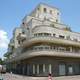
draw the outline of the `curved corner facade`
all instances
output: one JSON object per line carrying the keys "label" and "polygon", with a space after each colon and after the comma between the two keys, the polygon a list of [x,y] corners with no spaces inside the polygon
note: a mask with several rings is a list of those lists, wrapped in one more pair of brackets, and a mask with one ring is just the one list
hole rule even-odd
{"label": "curved corner facade", "polygon": [[22,74],[30,76],[48,76],[49,72],[50,74],[51,72],[52,76],[57,76],[72,75],[76,75],[80,74],[80,33],[73,32],[70,28],[70,27],[66,25],[61,23],[60,20],[60,14],[59,9],[55,8],[56,7],[49,6],[45,4],[40,4],[40,5],[36,7],[34,11],[32,11],[32,12],[29,16],[25,16],[20,27],[15,29],[13,33],[13,37],[10,42],[9,44],[9,48],[8,53],[10,53],[12,54],[8,57],[10,58],[6,60],[7,68],[8,71],[12,71],[13,73]]}

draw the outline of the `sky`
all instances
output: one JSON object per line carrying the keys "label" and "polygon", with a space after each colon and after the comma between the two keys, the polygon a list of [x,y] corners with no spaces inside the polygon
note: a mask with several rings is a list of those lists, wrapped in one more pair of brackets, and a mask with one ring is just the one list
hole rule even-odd
{"label": "sky", "polygon": [[61,22],[70,26],[72,30],[76,32],[80,32],[80,0],[0,0],[0,58],[3,58],[4,53],[7,51],[9,41],[12,37],[13,33],[13,29],[16,27],[19,27],[21,23],[21,22],[25,15],[27,15],[40,3],[45,3],[52,6],[59,8],[59,9],[61,13]]}

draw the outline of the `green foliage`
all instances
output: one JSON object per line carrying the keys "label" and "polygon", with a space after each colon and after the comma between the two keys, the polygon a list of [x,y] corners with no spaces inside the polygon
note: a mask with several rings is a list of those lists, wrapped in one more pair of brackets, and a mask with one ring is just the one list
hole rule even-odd
{"label": "green foliage", "polygon": [[0,59],[0,63],[2,66],[3,62],[2,58],[0,58]]}
{"label": "green foliage", "polygon": [[4,58],[5,57],[8,59],[12,53],[7,52],[7,53],[4,54]]}

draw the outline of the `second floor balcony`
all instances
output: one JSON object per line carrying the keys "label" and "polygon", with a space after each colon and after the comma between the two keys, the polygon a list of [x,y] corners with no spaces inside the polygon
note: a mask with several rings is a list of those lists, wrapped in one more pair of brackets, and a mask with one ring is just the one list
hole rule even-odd
{"label": "second floor balcony", "polygon": [[[37,47],[28,48],[30,49],[25,49],[22,51],[18,53],[18,52],[13,54],[11,57],[13,58],[10,58],[12,62],[13,61],[20,60],[29,58],[39,56],[50,56],[48,57],[52,56],[61,57],[66,58],[64,57],[70,58],[68,57],[73,58],[80,58],[80,50],[78,51],[73,51],[69,50],[71,51],[65,49],[64,47],[64,49],[56,48],[50,48],[50,46],[35,46]],[[15,54],[17,55],[14,55]]]}
{"label": "second floor balcony", "polygon": [[43,36],[39,35],[41,36],[36,36],[32,37],[27,40],[24,41],[21,46],[23,47],[30,46],[32,45],[40,42],[45,43],[52,43],[64,45],[68,45],[73,46],[80,47],[80,41],[75,41],[70,39],[66,39],[58,37],[51,36],[49,35]]}

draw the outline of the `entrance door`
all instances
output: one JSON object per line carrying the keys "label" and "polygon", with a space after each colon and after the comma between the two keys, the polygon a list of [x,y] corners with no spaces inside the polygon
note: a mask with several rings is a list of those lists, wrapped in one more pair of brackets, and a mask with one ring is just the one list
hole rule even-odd
{"label": "entrance door", "polygon": [[59,67],[59,75],[65,75],[66,73],[65,68],[65,64],[60,64]]}
{"label": "entrance door", "polygon": [[73,68],[74,67],[70,66],[68,68],[68,74],[71,74],[69,75],[73,74]]}
{"label": "entrance door", "polygon": [[39,67],[39,74],[43,74],[43,64],[40,64]]}
{"label": "entrance door", "polygon": [[47,64],[45,64],[45,74],[48,75],[49,73],[49,65]]}

